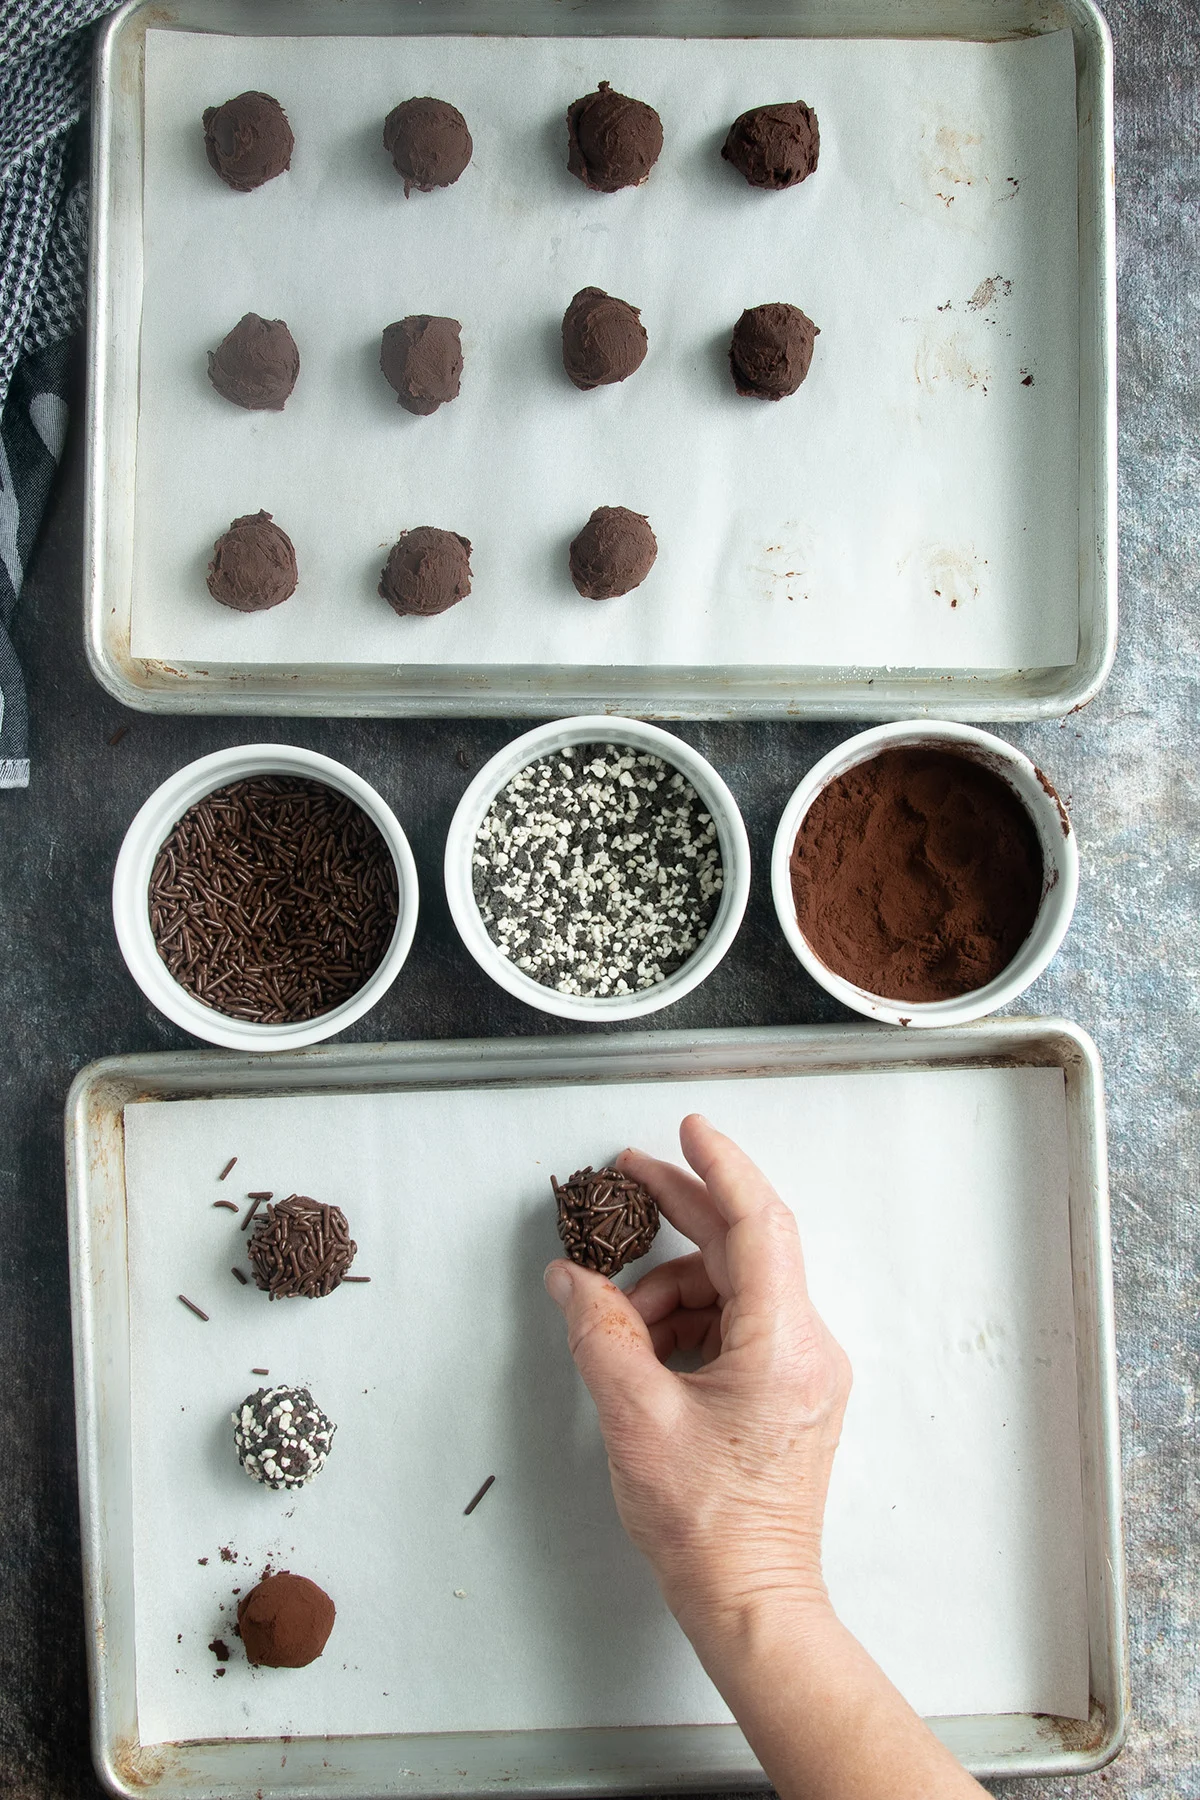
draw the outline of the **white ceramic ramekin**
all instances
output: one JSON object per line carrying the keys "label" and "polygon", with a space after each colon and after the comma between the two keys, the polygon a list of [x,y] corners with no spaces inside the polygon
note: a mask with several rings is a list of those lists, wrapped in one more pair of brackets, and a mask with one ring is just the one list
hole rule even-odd
{"label": "white ceramic ramekin", "polygon": [[[223,749],[184,766],[154,791],[133,819],[118,855],[113,882],[113,918],[118,942],[129,970],[148,999],[173,1022],[207,1042],[238,1051],[270,1052],[303,1048],[335,1035],[368,1012],[390,987],[410,951],[419,905],[416,869],[407,839],[396,817],[378,793],[351,769],[324,755],[298,747],[275,744],[249,744]],[[150,925],[148,893],[156,853],[182,815],[205,795],[239,780],[264,775],[290,776],[317,781],[353,799],[377,826],[395,862],[398,884],[398,916],[392,939],[377,969],[358,991],[339,1006],[310,1020],[288,1025],[260,1025],[226,1016],[201,1002],[173,979],[159,954]]]}
{"label": "white ceramic ramekin", "polygon": [[[477,773],[458,805],[448,833],[445,856],[445,884],[451,914],[469,952],[498,985],[526,1003],[546,1013],[578,1021],[618,1021],[647,1015],[674,1003],[705,980],[729,950],[744,915],[750,888],[750,850],[744,823],[732,793],[711,765],[686,743],[658,727],[635,720],[589,715],[545,723],[512,741]],[[560,748],[589,742],[625,745],[656,754],[690,781],[716,823],[723,868],[723,887],[717,913],[702,944],[681,968],[658,984],[629,995],[590,999],[561,993],[530,978],[503,955],[486,930],[473,894],[472,855],[477,833],[497,793],[523,768]]]}
{"label": "white ceramic ramekin", "polygon": [[[1066,811],[1049,782],[1025,755],[998,737],[965,725],[925,720],[882,725],[849,738],[810,770],[792,794],[779,824],[772,853],[771,882],[775,908],[785,939],[801,963],[817,982],[843,1004],[872,1019],[904,1026],[929,1027],[964,1023],[992,1013],[1018,996],[1043,972],[1063,940],[1073,914],[1078,888],[1078,850]],[[1006,782],[1023,804],[1035,828],[1042,853],[1044,874],[1042,899],[1030,933],[1006,969],[991,983],[950,1000],[922,1003],[898,1001],[870,993],[838,975],[819,959],[799,929],[788,865],[801,822],[819,792],[833,780],[887,749],[905,747],[957,750],[984,764]]]}

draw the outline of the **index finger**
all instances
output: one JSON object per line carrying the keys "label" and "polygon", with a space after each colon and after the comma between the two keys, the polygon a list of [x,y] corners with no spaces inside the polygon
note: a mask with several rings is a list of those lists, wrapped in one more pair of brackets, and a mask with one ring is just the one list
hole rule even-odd
{"label": "index finger", "polygon": [[758,1167],[734,1141],[720,1132],[701,1114],[689,1114],[680,1126],[680,1141],[685,1157],[704,1186],[709,1201],[722,1220],[731,1226],[765,1209],[784,1205],[777,1193]]}

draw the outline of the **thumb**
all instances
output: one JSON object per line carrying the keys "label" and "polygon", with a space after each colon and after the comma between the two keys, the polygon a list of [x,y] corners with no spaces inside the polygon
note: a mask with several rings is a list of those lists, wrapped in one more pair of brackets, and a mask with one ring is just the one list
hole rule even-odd
{"label": "thumb", "polygon": [[604,1433],[634,1412],[644,1415],[670,1403],[674,1380],[657,1360],[647,1326],[623,1292],[604,1277],[561,1259],[551,1262],[544,1274],[546,1290],[566,1316],[569,1349],[596,1405]]}

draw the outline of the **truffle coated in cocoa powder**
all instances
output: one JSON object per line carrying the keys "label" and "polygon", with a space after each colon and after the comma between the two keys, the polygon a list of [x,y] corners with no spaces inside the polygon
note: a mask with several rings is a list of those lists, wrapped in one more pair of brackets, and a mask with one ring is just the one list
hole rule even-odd
{"label": "truffle coated in cocoa powder", "polygon": [[431,96],[412,98],[401,103],[388,114],[383,127],[383,140],[397,173],[403,178],[405,198],[409,197],[413,188],[425,193],[455,184],[465,169],[473,154],[473,142],[465,120],[460,111],[448,102]]}
{"label": "truffle coated in cocoa powder", "polygon": [[739,395],[775,400],[795,394],[808,373],[819,328],[799,308],[784,302],[773,302],[744,310],[734,329],[729,355],[734,384]]}
{"label": "truffle coated in cocoa powder", "polygon": [[216,541],[206,583],[214,599],[235,610],[250,613],[269,609],[287,600],[296,589],[298,577],[294,548],[287,535],[265,511],[235,518],[226,532]]}
{"label": "truffle coated in cocoa powder", "polygon": [[658,113],[646,103],[614,91],[606,80],[601,82],[597,91],[578,98],[568,107],[568,170],[593,191],[611,193],[644,183],[662,150],[663,133]]}
{"label": "truffle coated in cocoa powder", "polygon": [[562,326],[563,362],[567,374],[576,387],[584,391],[625,380],[639,368],[647,352],[648,339],[637,308],[592,286],[577,292],[564,314]]}
{"label": "truffle coated in cocoa powder", "polygon": [[463,364],[459,322],[453,318],[413,314],[384,328],[379,364],[401,407],[416,416],[429,416],[443,404],[458,397]]}
{"label": "truffle coated in cocoa powder", "polygon": [[318,1585],[307,1578],[285,1571],[267,1576],[239,1600],[237,1614],[239,1629],[249,1663],[278,1668],[306,1667],[322,1654],[335,1622],[336,1610],[332,1600]]}
{"label": "truffle coated in cocoa powder", "polygon": [[799,184],[816,170],[819,154],[819,130],[816,114],[805,102],[799,101],[760,106],[740,115],[730,128],[721,153],[744,177],[751,186],[771,190],[782,190]]}
{"label": "truffle coated in cocoa powder", "polygon": [[391,550],[382,573],[378,592],[400,616],[435,616],[448,610],[471,592],[470,542],[456,533],[433,527],[419,527],[403,533]]}
{"label": "truffle coated in cocoa powder", "polygon": [[1042,896],[1044,864],[1036,829],[1021,800],[999,775],[979,761],[955,752],[916,746],[886,750],[829,782],[816,796],[800,824],[789,864],[798,925],[815,954],[835,973],[868,992],[896,1001],[927,1004],[971,992],[998,978],[1032,929]]}
{"label": "truffle coated in cocoa powder", "polygon": [[621,596],[638,587],[650,572],[657,556],[657,541],[647,518],[623,507],[601,507],[596,509],[570,546],[569,563],[573,584],[584,598],[607,599]]}
{"label": "truffle coated in cocoa powder", "polygon": [[227,401],[249,410],[282,410],[295,385],[299,371],[299,352],[284,320],[267,320],[248,312],[208,356],[208,373],[211,384]]}
{"label": "truffle coated in cocoa powder", "polygon": [[259,91],[247,91],[203,113],[205,152],[211,167],[229,187],[240,192],[250,192],[289,169],[295,140],[280,101]]}

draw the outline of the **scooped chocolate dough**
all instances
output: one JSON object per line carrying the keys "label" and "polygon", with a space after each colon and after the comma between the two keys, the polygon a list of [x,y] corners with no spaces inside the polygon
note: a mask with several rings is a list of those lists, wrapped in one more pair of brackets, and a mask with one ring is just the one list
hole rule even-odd
{"label": "scooped chocolate dough", "polygon": [[331,1598],[319,1586],[307,1578],[285,1571],[267,1576],[238,1601],[238,1626],[249,1663],[278,1668],[305,1667],[321,1655],[333,1628],[337,1612]]}
{"label": "scooped chocolate dough", "polygon": [[249,613],[267,610],[287,600],[296,589],[298,577],[294,547],[285,532],[272,521],[272,514],[263,511],[233,519],[228,531],[216,541],[206,583],[214,599],[237,611]]}
{"label": "scooped chocolate dough", "polygon": [[389,113],[384,125],[383,140],[397,173],[403,178],[406,199],[413,188],[426,193],[456,183],[472,157],[473,143],[463,115],[446,101],[431,97],[414,97],[400,104]]}
{"label": "scooped chocolate dough", "polygon": [[250,192],[289,168],[295,140],[282,106],[274,97],[255,91],[248,91],[204,112],[205,148],[209,164],[227,185],[239,192]]}
{"label": "scooped chocolate dough", "polygon": [[601,507],[596,509],[570,546],[569,561],[571,577],[578,592],[586,598],[605,599],[621,596],[633,590],[643,582],[656,560],[657,542],[647,518],[623,507]]}
{"label": "scooped chocolate dough", "polygon": [[299,352],[284,320],[265,320],[255,313],[247,313],[207,358],[210,383],[224,398],[245,409],[282,411],[294,387],[299,371]]}
{"label": "scooped chocolate dough", "polygon": [[397,395],[399,405],[412,414],[426,417],[459,395],[463,363],[459,321],[450,318],[426,315],[413,315],[387,326],[383,332],[380,365],[384,376]]}
{"label": "scooped chocolate dough", "polygon": [[598,289],[590,287],[577,292],[563,316],[562,331],[564,368],[576,387],[585,391],[623,381],[639,368],[647,352],[648,338],[637,308]]}
{"label": "scooped chocolate dough", "polygon": [[434,616],[447,611],[471,592],[470,542],[456,533],[432,527],[419,527],[403,533],[391,550],[382,573],[378,592],[400,616]]}
{"label": "scooped chocolate dough", "polygon": [[798,308],[782,301],[760,305],[744,311],[734,329],[730,351],[730,363],[736,390],[741,395],[777,400],[795,393],[808,373],[819,328]]}
{"label": "scooped chocolate dough", "polygon": [[568,170],[592,190],[610,193],[645,182],[663,147],[663,133],[660,117],[650,105],[615,92],[605,80],[596,91],[573,101],[567,111],[568,141]]}
{"label": "scooped chocolate dough", "polygon": [[721,153],[745,178],[752,187],[780,190],[799,184],[817,169],[820,142],[817,115],[804,101],[794,102],[760,106],[739,116],[731,126]]}

